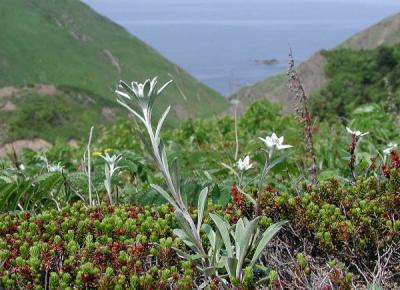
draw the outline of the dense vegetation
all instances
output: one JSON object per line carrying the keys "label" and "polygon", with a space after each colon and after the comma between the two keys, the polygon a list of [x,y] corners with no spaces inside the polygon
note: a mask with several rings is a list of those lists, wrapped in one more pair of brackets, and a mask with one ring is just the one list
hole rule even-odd
{"label": "dense vegetation", "polygon": [[53,143],[58,139],[66,141],[73,139],[80,139],[84,136],[86,136],[91,124],[104,125],[111,124],[117,120],[118,115],[122,115],[120,108],[111,100],[94,95],[90,92],[75,88],[66,86],[29,86],[25,87],[18,87],[11,95],[2,97],[0,101],[0,111],[2,107],[7,108],[7,104],[12,104],[10,108],[2,110],[0,116],[0,143],[23,139],[41,138],[49,142]]}
{"label": "dense vegetation", "polygon": [[[356,135],[348,133],[341,122],[320,122],[313,129],[315,150],[318,162],[318,185],[312,184],[308,169],[309,163],[301,132],[302,124],[292,115],[281,115],[277,105],[264,101],[254,103],[237,122],[231,116],[183,122],[178,128],[162,132],[169,160],[178,157],[180,170],[180,193],[194,220],[199,216],[198,202],[204,197],[203,188],[208,188],[203,225],[206,230],[210,225],[218,234],[217,214],[229,224],[236,224],[243,218],[250,220],[259,214],[257,221],[260,233],[279,221],[289,221],[265,250],[255,267],[250,267],[247,258],[238,278],[226,274],[223,266],[217,270],[207,287],[214,289],[225,286],[251,289],[260,285],[273,288],[302,288],[347,289],[362,286],[396,288],[398,284],[400,217],[399,187],[400,183],[400,158],[394,145],[388,149],[388,142],[399,143],[397,114],[386,110],[385,106],[370,104],[359,107],[348,124],[351,128],[371,132],[359,139],[353,156],[348,146],[353,143]],[[178,210],[164,204],[165,200],[151,184],[164,185],[163,177],[149,160],[153,153],[143,153],[146,147],[135,134],[136,124],[122,121],[93,135],[91,170],[92,195],[96,205],[89,205],[87,153],[82,164],[84,148],[71,148],[59,142],[45,155],[26,150],[18,157],[2,161],[0,174],[1,208],[5,213],[1,216],[0,252],[3,262],[0,272],[1,280],[5,288],[90,287],[102,289],[161,289],[165,288],[180,289],[196,287],[204,284],[206,275],[193,248],[186,254],[187,237],[173,230],[182,226],[173,213]],[[266,176],[262,172],[266,156],[265,147],[258,137],[270,136],[273,131],[285,136],[284,142],[295,147],[275,152],[277,162]],[[249,154],[252,166],[237,176],[239,168],[236,160]],[[200,236],[207,252],[214,249],[206,231]],[[108,177],[112,187],[107,187],[107,175],[110,171],[111,155],[116,157],[113,167],[118,172]],[[260,195],[260,211],[257,215],[253,202]],[[351,157],[355,157],[355,166],[348,166]],[[237,131],[238,143],[234,140]]]}
{"label": "dense vegetation", "polygon": [[349,118],[356,108],[362,104],[374,103],[389,107],[388,98],[391,93],[395,97],[394,101],[398,104],[398,94],[400,86],[400,45],[390,47],[384,46],[371,50],[356,51],[344,48],[323,52],[327,59],[326,72],[329,81],[314,100],[314,111],[323,118],[335,118],[338,116],[344,118]]}

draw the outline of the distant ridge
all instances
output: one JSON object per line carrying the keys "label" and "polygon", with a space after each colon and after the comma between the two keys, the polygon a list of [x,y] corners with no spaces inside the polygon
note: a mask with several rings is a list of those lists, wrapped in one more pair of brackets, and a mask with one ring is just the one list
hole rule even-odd
{"label": "distant ridge", "polygon": [[[230,97],[232,99],[240,99],[242,104],[242,109],[252,102],[259,99],[267,99],[282,105],[284,111],[290,111],[293,109],[292,100],[292,96],[289,91],[286,74],[283,73],[259,82],[253,85],[244,87]],[[384,44],[389,45],[400,43],[400,12],[390,17],[386,18],[380,22],[348,39],[337,47],[342,47],[354,49],[372,49]],[[326,63],[326,59],[321,52],[317,52],[308,60],[298,65],[297,70],[302,80],[307,94],[310,96],[318,92],[327,81],[325,74],[324,67]]]}
{"label": "distant ridge", "polygon": [[[174,105],[167,123],[174,124],[179,119],[208,116],[219,113],[228,107],[228,101],[214,90],[199,82],[178,66],[170,62],[149,46],[129,33],[118,25],[97,13],[87,5],[77,0],[0,0],[0,88],[15,86],[16,87],[39,84],[59,86],[69,86],[86,92],[93,98],[95,103],[110,103],[109,106],[116,103],[114,91],[119,80],[132,81],[143,81],[147,78],[158,76],[160,84],[172,78],[175,82],[165,91],[157,106],[160,110],[168,104]],[[125,110],[114,111],[119,117],[126,116]],[[35,133],[37,137],[42,137],[41,131]],[[91,110],[89,105],[85,110]],[[0,138],[0,144],[5,141]],[[86,128],[92,124],[85,124]],[[26,98],[27,103],[31,100]]]}

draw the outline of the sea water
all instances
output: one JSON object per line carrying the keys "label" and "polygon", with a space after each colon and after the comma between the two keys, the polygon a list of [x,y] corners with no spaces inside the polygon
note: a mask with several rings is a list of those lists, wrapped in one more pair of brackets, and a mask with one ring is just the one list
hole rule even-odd
{"label": "sea water", "polygon": [[302,62],[318,50],[333,48],[349,37],[386,17],[400,11],[400,0],[394,0],[83,0],[97,11],[123,26],[130,32],[147,43],[167,58],[182,67],[198,79],[223,94],[230,95],[241,86],[249,85],[285,70],[290,46],[293,50],[296,62]]}

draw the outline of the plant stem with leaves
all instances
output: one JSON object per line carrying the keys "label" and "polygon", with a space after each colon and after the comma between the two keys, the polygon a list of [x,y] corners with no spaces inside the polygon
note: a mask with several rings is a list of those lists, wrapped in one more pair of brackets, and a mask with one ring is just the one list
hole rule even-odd
{"label": "plant stem with leaves", "polygon": [[[155,100],[168,85],[171,81],[168,82],[159,89],[157,89],[157,77],[151,80],[147,80],[142,84],[132,82],[131,86],[122,81],[119,83],[119,88],[116,92],[119,98],[117,99],[118,103],[128,109],[144,126],[148,135],[147,138],[137,129],[137,133],[140,138],[153,159],[158,169],[161,173],[166,183],[169,193],[159,186],[152,184],[151,186],[165,198],[175,209],[175,213],[179,223],[188,231],[193,241],[193,245],[202,257],[203,265],[210,268],[210,265],[200,237],[200,226],[202,221],[199,220],[197,226],[191,216],[187,207],[184,202],[180,193],[180,180],[177,160],[172,161],[172,169],[169,165],[166,152],[160,137],[160,133],[164,122],[170,110],[170,105],[165,111],[157,123],[155,131],[152,125],[152,110]],[[129,101],[129,105],[125,102]]]}

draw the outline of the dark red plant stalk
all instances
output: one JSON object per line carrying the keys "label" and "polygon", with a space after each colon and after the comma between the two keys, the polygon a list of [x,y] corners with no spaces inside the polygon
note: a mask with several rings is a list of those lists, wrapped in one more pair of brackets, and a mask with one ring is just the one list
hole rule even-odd
{"label": "dark red plant stalk", "polygon": [[357,144],[359,140],[359,137],[354,134],[352,134],[352,142],[349,146],[350,156],[349,166],[354,182],[356,179],[356,169],[355,171],[356,158],[355,149],[356,151]]}
{"label": "dark red plant stalk", "polygon": [[398,152],[394,149],[392,151],[391,149],[390,156],[392,161],[391,166],[394,169],[399,169],[400,167],[400,156]]}
{"label": "dark red plant stalk", "polygon": [[391,162],[385,163],[387,164],[382,164],[381,167],[382,172],[385,176],[386,178],[390,178],[390,176],[391,170],[396,169],[400,169],[400,154],[394,149],[393,148],[390,152],[389,157],[390,155]]}
{"label": "dark red plant stalk", "polygon": [[231,196],[234,203],[241,211],[243,214],[247,214],[249,213],[249,209],[246,203],[246,199],[245,197],[239,190],[235,185],[231,190]]}
{"label": "dark red plant stalk", "polygon": [[309,110],[308,105],[308,98],[305,92],[304,88],[298,75],[294,67],[295,67],[292,51],[290,51],[289,58],[289,70],[288,68],[289,87],[295,95],[296,103],[295,108],[296,114],[297,112],[299,122],[303,124],[303,135],[305,146],[306,152],[308,153],[308,157],[312,160],[312,163],[310,169],[312,184],[317,186],[318,177],[318,173],[317,160],[314,147],[313,138],[313,119],[312,115]]}

